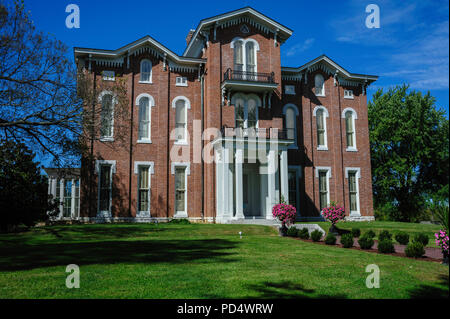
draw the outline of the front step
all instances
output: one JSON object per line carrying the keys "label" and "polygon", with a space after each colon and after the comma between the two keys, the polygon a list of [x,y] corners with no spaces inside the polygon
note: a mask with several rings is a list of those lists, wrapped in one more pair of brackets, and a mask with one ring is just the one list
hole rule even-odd
{"label": "front step", "polygon": [[277,220],[271,219],[255,218],[257,219],[239,219],[231,220],[227,223],[232,224],[242,224],[259,225],[278,226],[282,224]]}

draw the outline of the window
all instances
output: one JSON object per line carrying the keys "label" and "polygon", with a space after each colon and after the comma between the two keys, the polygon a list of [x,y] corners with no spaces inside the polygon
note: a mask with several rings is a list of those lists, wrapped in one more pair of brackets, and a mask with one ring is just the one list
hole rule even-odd
{"label": "window", "polygon": [[[61,203],[61,198],[60,200],[61,194],[61,180],[59,179],[54,180],[56,181],[56,189],[55,200],[59,203]],[[60,210],[60,207],[58,207],[58,210]]]}
{"label": "window", "polygon": [[253,81],[257,81],[257,75],[252,73],[257,73],[257,51],[259,50],[259,46],[257,42],[253,39],[249,39],[245,40],[240,38],[237,38],[232,41],[231,46],[234,50],[234,71],[238,72],[243,72],[242,77],[244,79],[248,79]]}
{"label": "window", "polygon": [[100,127],[101,138],[112,138],[113,136],[113,98],[112,94],[108,93],[104,93],[101,98],[101,105],[102,103],[101,112],[101,129]]}
{"label": "window", "polygon": [[321,74],[316,74],[315,77],[315,95],[318,96],[325,96],[324,78],[323,77]]}
{"label": "window", "polygon": [[188,86],[187,81],[187,77],[176,77],[176,86]]}
{"label": "window", "polygon": [[246,130],[250,128],[253,133],[255,133],[255,130],[258,126],[258,107],[261,103],[260,99],[254,94],[250,94],[248,95],[239,93],[234,95],[232,99],[232,103],[235,107],[235,127],[243,129],[245,134],[248,134],[249,130]]}
{"label": "window", "polygon": [[359,200],[359,189],[358,180],[360,176],[360,168],[351,168],[347,167],[345,170],[345,173],[348,180],[349,199],[350,209],[350,214],[353,215],[360,215]]}
{"label": "window", "polygon": [[289,170],[288,174],[288,178],[289,198],[289,204],[297,208],[297,172],[295,171]]}
{"label": "window", "polygon": [[106,71],[106,70],[102,72],[103,80],[106,81],[115,81],[115,72],[113,71]]}
{"label": "window", "polygon": [[[255,44],[252,42],[247,42],[245,46],[246,58],[246,72],[248,72],[252,73],[256,72],[256,59]],[[255,77],[251,80],[257,80],[255,76],[254,75],[251,77]]]}
{"label": "window", "polygon": [[76,179],[75,182],[75,192],[74,196],[75,206],[75,217],[79,217],[80,198],[80,183],[79,179]]}
{"label": "window", "polygon": [[99,184],[99,212],[110,212],[111,202],[111,184],[112,180],[111,171],[111,165],[100,165]]}
{"label": "window", "polygon": [[346,119],[345,120],[346,140],[347,147],[346,151],[357,151],[356,146],[356,139],[355,124],[355,120],[357,117],[357,113],[351,108],[346,108],[342,113],[342,118]]}
{"label": "window", "polygon": [[176,140],[178,142],[185,142],[186,140],[186,108],[185,101],[180,99],[181,100],[176,101],[176,114],[175,118]]}
{"label": "window", "polygon": [[145,140],[150,140],[150,99],[147,97],[142,97],[139,101],[139,132],[138,136],[140,141]]}
{"label": "window", "polygon": [[328,206],[330,201],[329,190],[329,179],[331,176],[331,168],[327,167],[316,167],[316,176],[318,177],[319,181],[319,200],[320,212],[324,208]]}
{"label": "window", "polygon": [[243,98],[239,98],[235,100],[235,127],[238,128],[244,128],[245,119],[244,110],[244,100]]}
{"label": "window", "polygon": [[236,41],[234,45],[234,71],[244,71],[243,52],[243,41]]}
{"label": "window", "polygon": [[344,98],[351,99],[353,99],[354,98],[353,93],[353,91],[351,90],[344,90]]}
{"label": "window", "polygon": [[150,61],[150,60],[145,59],[141,61],[140,66],[140,82],[145,83],[152,83],[152,65]]}
{"label": "window", "polygon": [[255,99],[251,98],[249,98],[247,102],[248,109],[247,120],[247,127],[250,128],[256,128],[257,124],[257,103]]}
{"label": "window", "polygon": [[141,212],[149,212],[150,210],[150,179],[149,181],[150,176],[149,172],[150,168],[149,166],[139,166],[138,183],[138,211]]}
{"label": "window", "polygon": [[63,217],[71,217],[72,199],[72,180],[65,180],[64,183],[64,190],[63,209]]}
{"label": "window", "polygon": [[317,141],[318,147],[326,147],[327,143],[326,142],[326,128],[324,112],[321,108],[320,110],[318,110],[316,114],[317,134]]}
{"label": "window", "polygon": [[186,211],[186,178],[185,174],[186,172],[186,168],[184,167],[176,167],[175,170],[175,210],[176,214],[183,213],[187,212]]}
{"label": "window", "polygon": [[293,85],[285,85],[285,94],[290,95],[295,95],[295,86]]}
{"label": "window", "polygon": [[297,124],[297,117],[299,114],[297,107],[293,104],[288,104],[283,107],[283,113],[285,116],[285,126],[287,133],[287,139],[294,140],[294,143],[289,146],[289,148],[297,148],[297,132],[296,128]]}

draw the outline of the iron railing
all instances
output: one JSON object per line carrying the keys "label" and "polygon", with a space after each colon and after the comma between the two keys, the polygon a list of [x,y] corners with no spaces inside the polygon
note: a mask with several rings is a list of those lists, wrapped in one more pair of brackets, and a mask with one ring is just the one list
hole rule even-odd
{"label": "iron railing", "polygon": [[258,82],[271,83],[275,83],[274,78],[274,72],[269,73],[249,72],[234,70],[233,71],[230,67],[224,74],[224,80],[232,80],[245,81]]}
{"label": "iron railing", "polygon": [[256,138],[260,139],[264,138],[269,139],[276,139],[293,140],[295,139],[294,134],[287,129],[269,128],[256,128],[252,127],[248,128],[236,127],[231,127],[223,126],[221,129],[221,133],[222,137],[228,137],[251,138]]}

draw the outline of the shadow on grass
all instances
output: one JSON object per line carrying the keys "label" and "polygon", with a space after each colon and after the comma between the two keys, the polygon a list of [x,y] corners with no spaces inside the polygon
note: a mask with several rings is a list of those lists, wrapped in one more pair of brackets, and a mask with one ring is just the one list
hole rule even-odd
{"label": "shadow on grass", "polygon": [[166,262],[173,263],[181,263],[202,260],[206,262],[231,262],[236,260],[228,257],[233,254],[227,250],[237,247],[237,243],[227,240],[220,239],[194,240],[185,239],[183,240],[155,240],[133,241],[109,241],[74,243],[50,243],[31,245],[26,244],[0,247],[0,271],[4,270],[8,271],[25,270],[44,267],[73,264],[81,265],[94,264],[135,263],[145,263],[149,264]]}
{"label": "shadow on grass", "polygon": [[439,278],[440,281],[435,285],[423,284],[414,289],[409,292],[410,298],[421,299],[428,299],[445,298],[449,298],[449,275],[440,275]]}
{"label": "shadow on grass", "polygon": [[314,299],[327,298],[343,299],[347,297],[344,295],[331,295],[315,294],[315,290],[311,289],[305,289],[302,285],[290,282],[291,281],[274,282],[270,282],[266,281],[258,284],[249,285],[248,288],[254,290],[257,294],[254,296],[249,296],[246,298],[271,298],[269,299],[278,298],[289,298],[306,299],[310,298]]}

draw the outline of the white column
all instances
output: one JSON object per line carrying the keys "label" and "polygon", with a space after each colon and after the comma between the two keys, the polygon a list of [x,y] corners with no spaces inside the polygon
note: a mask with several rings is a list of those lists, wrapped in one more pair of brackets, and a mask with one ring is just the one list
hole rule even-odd
{"label": "white column", "polygon": [[215,153],[216,176],[216,219],[221,219],[223,216],[224,208],[223,210],[224,205],[223,196],[224,191],[223,186],[223,179],[224,181],[223,174],[223,151],[216,148]]}
{"label": "white column", "polygon": [[230,163],[229,158],[230,150],[227,148],[222,148],[222,163],[223,193],[221,194],[223,203],[223,217],[230,220],[233,214],[232,210],[233,206],[233,200],[232,187],[230,193],[230,172],[229,167]]}
{"label": "white column", "polygon": [[275,174],[276,172],[276,151],[274,150],[270,150],[268,156],[268,164],[267,179],[268,195],[268,199],[266,207],[266,219],[273,219],[272,213],[272,209],[273,207],[276,203],[276,194],[275,196],[276,188]]}
{"label": "white column", "polygon": [[71,218],[74,218],[75,216],[75,181],[76,180],[72,179],[71,198]]}
{"label": "white column", "polygon": [[244,152],[243,148],[236,148],[235,174],[236,196],[236,217],[237,219],[244,218],[243,209],[243,168],[242,170],[243,162],[243,152]]}
{"label": "white column", "polygon": [[64,194],[64,183],[65,183],[64,179],[61,179],[60,182],[60,209],[59,218],[62,218],[63,216],[63,212]]}
{"label": "white column", "polygon": [[283,196],[286,203],[289,203],[289,197],[288,170],[288,157],[287,150],[283,150],[281,151],[280,160],[280,172],[279,170],[280,175],[281,185],[280,184],[281,191],[281,195]]}
{"label": "white column", "polygon": [[53,196],[54,199],[56,196],[56,186],[57,180],[56,178],[52,178],[51,193]]}

